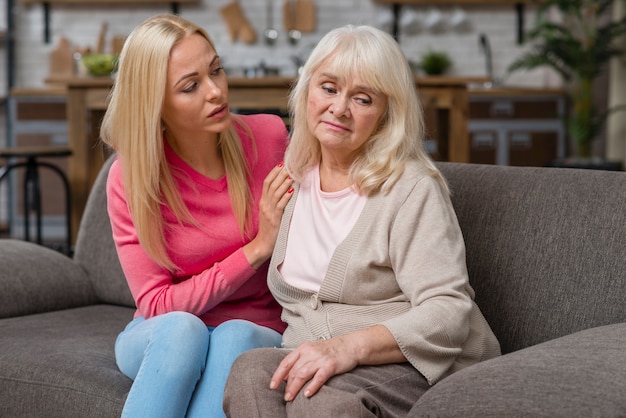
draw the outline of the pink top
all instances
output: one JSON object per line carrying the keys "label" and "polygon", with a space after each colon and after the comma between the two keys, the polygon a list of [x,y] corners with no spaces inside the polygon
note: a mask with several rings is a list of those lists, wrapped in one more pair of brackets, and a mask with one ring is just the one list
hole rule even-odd
{"label": "pink top", "polygon": [[[179,191],[190,212],[202,227],[179,225],[169,208],[163,207],[169,256],[180,269],[175,274],[161,267],[150,258],[139,244],[133,221],[128,210],[123,188],[121,161],[117,159],[111,167],[107,184],[108,209],[119,259],[137,306],[136,316],[150,317],[173,311],[186,311],[197,315],[209,326],[215,326],[229,319],[244,319],[283,332],[286,326],[280,319],[281,309],[268,290],[266,278],[268,263],[263,264],[257,271],[250,267],[241,247],[251,240],[242,237],[232,210],[225,176],[218,180],[209,179],[188,166],[164,140],[166,157],[174,173],[180,173],[178,180]],[[289,136],[280,117],[269,115],[238,116],[249,126],[256,144],[256,155],[252,142],[243,129],[237,129],[250,165],[252,178],[251,190],[256,204],[261,198],[263,181],[271,169],[282,160]],[[258,218],[255,210],[253,237],[258,229]]]}
{"label": "pink top", "polygon": [[[360,215],[367,200],[367,196],[358,194],[352,186],[336,192],[325,192],[320,189],[319,165],[306,173],[300,185],[288,232],[286,252],[283,263],[279,266],[279,270],[286,282],[292,286],[315,293],[319,292],[322,283],[327,273],[330,261],[338,245],[344,240],[355,224]],[[316,244],[312,245],[301,245],[312,242]]]}

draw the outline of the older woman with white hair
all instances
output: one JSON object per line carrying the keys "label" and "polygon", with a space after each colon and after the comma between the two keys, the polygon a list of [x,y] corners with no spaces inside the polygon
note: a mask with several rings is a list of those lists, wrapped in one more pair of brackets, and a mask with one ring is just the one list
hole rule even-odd
{"label": "older woman with white hair", "polygon": [[474,301],[474,291],[469,284],[463,239],[449,195],[446,181],[423,149],[424,123],[412,73],[399,46],[388,34],[367,26],[347,26],[330,31],[313,50],[290,96],[292,135],[284,162],[296,183],[294,195],[286,207],[268,275],[269,288],[283,309],[282,318],[287,324],[280,349],[255,349],[240,356],[232,367],[226,389],[224,406],[228,417],[310,417],[404,416],[431,384],[462,368],[500,354],[498,341]]}

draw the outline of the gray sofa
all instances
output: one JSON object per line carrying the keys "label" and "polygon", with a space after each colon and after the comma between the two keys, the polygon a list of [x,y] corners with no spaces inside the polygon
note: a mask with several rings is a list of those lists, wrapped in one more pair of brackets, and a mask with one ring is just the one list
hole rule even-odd
{"label": "gray sofa", "polygon": [[[460,371],[437,384],[418,401],[410,416],[453,417],[562,416],[626,416],[626,173],[548,168],[522,168],[443,163],[441,167],[452,186],[454,203],[466,241],[468,266],[478,303],[501,342],[504,355]],[[96,182],[83,217],[73,259],[34,244],[12,240],[0,240],[0,417],[118,417],[131,384],[116,368],[113,349],[115,338],[134,314],[133,303],[117,260],[105,207],[104,184],[108,163]]]}

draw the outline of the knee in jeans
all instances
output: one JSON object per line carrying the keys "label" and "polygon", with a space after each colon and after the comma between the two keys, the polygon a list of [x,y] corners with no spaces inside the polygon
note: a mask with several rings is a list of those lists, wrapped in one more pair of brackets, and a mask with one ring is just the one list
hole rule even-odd
{"label": "knee in jeans", "polygon": [[261,327],[249,321],[240,319],[233,319],[225,322],[221,324],[212,332],[211,337],[212,340],[218,340],[224,344],[235,344],[239,345],[243,343],[245,346],[254,347],[263,345],[262,343],[263,337]]}
{"label": "knee in jeans", "polygon": [[200,333],[204,330],[208,333],[207,327],[201,319],[195,315],[187,312],[179,311],[174,311],[164,314],[163,315],[163,323],[171,328],[171,333],[179,333],[182,335],[189,333],[193,334]]}
{"label": "knee in jeans", "polygon": [[200,318],[190,313],[176,311],[163,314],[160,325],[161,329],[164,335],[178,346],[182,343],[186,346],[192,345],[196,346],[198,350],[206,352],[208,348],[208,341],[209,335],[208,328]]}

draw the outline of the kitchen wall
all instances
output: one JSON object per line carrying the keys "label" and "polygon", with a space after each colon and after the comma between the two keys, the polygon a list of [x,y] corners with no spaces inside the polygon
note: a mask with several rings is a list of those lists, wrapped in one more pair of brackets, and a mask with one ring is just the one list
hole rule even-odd
{"label": "kitchen wall", "polygon": [[[296,46],[289,44],[282,25],[282,0],[271,0],[273,5],[273,26],[279,29],[279,39],[273,47],[263,43],[263,31],[267,25],[266,0],[238,0],[258,35],[257,43],[250,45],[231,41],[219,10],[234,0],[199,0],[197,4],[179,5],[180,14],[205,27],[214,40],[226,66],[235,68],[255,66],[262,61],[280,67],[282,74],[295,75],[295,66],[289,57],[294,56],[306,58],[310,49],[328,29],[349,23],[375,25],[389,30],[390,6],[379,5],[370,0],[317,0],[317,31],[304,35]],[[15,78],[17,86],[42,86],[48,73],[48,56],[61,37],[67,37],[75,47],[95,47],[102,21],[108,23],[108,37],[128,34],[134,26],[153,14],[171,11],[170,3],[159,5],[134,5],[130,2],[122,5],[50,5],[50,24],[51,43],[44,43],[44,10],[41,4],[16,4],[15,14],[16,40],[16,69]],[[412,32],[400,30],[400,43],[408,58],[417,61],[421,54],[430,49],[447,51],[455,62],[450,74],[457,75],[482,76],[486,74],[486,58],[479,42],[479,33],[486,34],[491,44],[494,74],[499,78],[504,74],[507,66],[520,52],[522,47],[517,44],[517,17],[513,5],[491,5],[485,6],[464,6],[465,21],[457,29],[450,26],[452,13],[460,11],[454,6],[442,6],[437,9],[441,14],[441,27],[434,31],[425,27],[425,18],[435,16],[433,6],[403,7],[402,13],[413,14]],[[526,86],[547,87],[559,86],[559,80],[547,70],[538,70],[531,73],[515,74],[506,83]],[[534,19],[534,6],[528,4],[524,18],[528,28]],[[6,79],[5,55],[0,53],[0,78]],[[0,22],[6,22],[6,7],[3,3],[0,12]],[[6,85],[3,90],[0,95],[6,95]]]}

